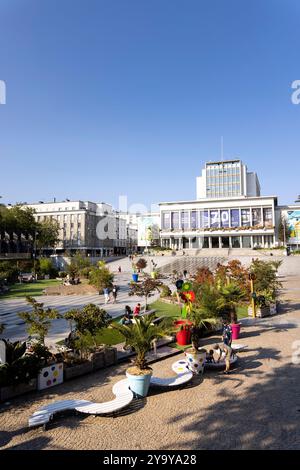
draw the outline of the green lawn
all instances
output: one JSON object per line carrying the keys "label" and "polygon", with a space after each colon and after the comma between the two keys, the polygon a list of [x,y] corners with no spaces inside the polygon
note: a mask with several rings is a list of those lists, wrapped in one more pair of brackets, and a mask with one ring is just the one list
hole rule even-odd
{"label": "green lawn", "polygon": [[238,307],[237,310],[238,319],[239,319],[243,318],[248,317],[248,305],[242,305]]}
{"label": "green lawn", "polygon": [[43,291],[45,288],[61,284],[60,280],[53,279],[51,280],[40,280],[34,283],[16,283],[10,286],[10,291],[0,297],[0,300],[4,298],[17,298],[24,297],[28,295],[35,297],[43,295]]}
{"label": "green lawn", "polygon": [[163,302],[159,300],[157,300],[149,305],[149,309],[155,309],[157,317],[164,316],[162,315],[173,317],[179,317],[181,313],[181,308],[176,304],[171,304]]}

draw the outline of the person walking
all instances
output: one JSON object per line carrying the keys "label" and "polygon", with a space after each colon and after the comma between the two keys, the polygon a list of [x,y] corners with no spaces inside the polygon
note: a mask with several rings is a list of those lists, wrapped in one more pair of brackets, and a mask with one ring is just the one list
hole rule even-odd
{"label": "person walking", "polygon": [[117,301],[117,293],[118,289],[116,285],[114,285],[112,291],[113,303],[116,303]]}
{"label": "person walking", "polygon": [[222,339],[224,344],[230,346],[231,348],[232,338],[232,329],[230,325],[228,320],[225,318],[223,321],[223,328]]}
{"label": "person walking", "polygon": [[121,273],[122,269],[121,270],[121,266],[118,267],[118,272]]}
{"label": "person walking", "polygon": [[105,303],[106,305],[109,301],[109,291],[108,287],[105,287],[103,290]]}

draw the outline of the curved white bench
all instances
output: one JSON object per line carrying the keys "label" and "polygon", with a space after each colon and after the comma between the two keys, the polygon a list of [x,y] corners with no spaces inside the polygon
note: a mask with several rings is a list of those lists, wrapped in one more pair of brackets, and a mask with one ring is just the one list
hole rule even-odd
{"label": "curved white bench", "polygon": [[55,413],[67,410],[75,410],[82,413],[91,414],[95,414],[93,415],[112,413],[122,409],[130,404],[133,399],[133,393],[129,388],[127,379],[123,379],[115,384],[113,388],[113,392],[116,396],[116,398],[108,402],[100,403],[95,403],[85,400],[63,400],[54,402],[41,408],[30,417],[28,423],[29,427],[40,425],[46,425],[52,418]]}
{"label": "curved white bench", "polygon": [[[102,403],[96,403],[85,400],[64,400],[54,402],[42,407],[33,414],[29,419],[28,423],[29,427],[41,425],[45,426],[53,417],[55,413],[67,410],[75,410],[80,413],[91,414],[95,415],[112,413],[121,410],[130,404],[134,397],[133,393],[129,387],[128,379],[122,379],[115,384],[112,389],[115,399]],[[192,379],[193,374],[188,368],[174,368],[174,363],[172,367],[178,376],[166,378],[152,377],[149,385],[167,387],[175,387],[186,383]]]}

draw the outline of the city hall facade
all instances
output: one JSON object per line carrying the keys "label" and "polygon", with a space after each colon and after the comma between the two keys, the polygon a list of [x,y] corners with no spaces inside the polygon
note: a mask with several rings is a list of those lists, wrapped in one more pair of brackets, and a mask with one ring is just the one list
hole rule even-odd
{"label": "city hall facade", "polygon": [[255,172],[247,172],[247,167],[239,160],[234,160],[207,162],[201,176],[197,178],[197,198],[191,201],[165,202],[160,203],[160,240],[162,246],[175,249],[243,248],[247,249],[260,248],[272,248],[279,245],[278,234],[278,226],[284,212],[285,206],[278,207],[277,196],[261,196],[259,180]]}

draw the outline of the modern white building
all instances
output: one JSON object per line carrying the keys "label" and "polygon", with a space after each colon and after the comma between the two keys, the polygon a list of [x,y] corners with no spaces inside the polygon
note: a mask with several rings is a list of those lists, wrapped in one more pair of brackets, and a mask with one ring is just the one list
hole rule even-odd
{"label": "modern white building", "polygon": [[200,200],[203,199],[212,199],[239,197],[256,197],[260,196],[260,185],[256,173],[247,171],[247,166],[240,160],[235,159],[231,160],[208,162],[206,163],[201,176],[197,177],[196,182],[196,198]]}
{"label": "modern white building", "polygon": [[163,202],[159,204],[160,210],[160,237],[162,246],[177,249],[241,248],[273,247],[277,244],[276,233],[276,220],[277,196],[260,196],[260,185],[256,173],[247,171],[247,167],[239,160],[234,159],[225,161],[207,162],[202,172],[202,176],[197,178],[197,200],[174,202]]}
{"label": "modern white building", "polygon": [[242,198],[195,201],[167,202],[160,203],[161,241],[162,246],[177,249],[233,248],[273,247],[276,243],[275,234],[275,211],[277,204],[277,199],[274,195],[269,197],[254,197]]}

